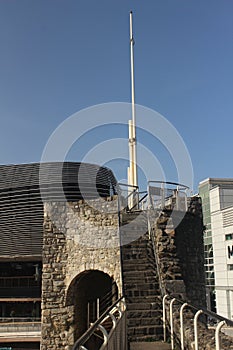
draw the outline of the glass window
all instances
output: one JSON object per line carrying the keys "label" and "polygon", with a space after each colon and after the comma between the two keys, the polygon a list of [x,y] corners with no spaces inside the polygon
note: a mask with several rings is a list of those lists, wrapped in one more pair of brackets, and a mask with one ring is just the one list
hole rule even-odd
{"label": "glass window", "polygon": [[232,240],[233,238],[233,234],[232,233],[230,234],[226,234],[225,236],[225,240]]}

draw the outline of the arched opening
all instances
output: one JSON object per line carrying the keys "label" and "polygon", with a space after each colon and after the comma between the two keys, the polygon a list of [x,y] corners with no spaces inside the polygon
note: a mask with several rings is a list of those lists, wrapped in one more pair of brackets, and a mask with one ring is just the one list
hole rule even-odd
{"label": "arched opening", "polygon": [[97,270],[88,270],[80,274],[74,279],[69,287],[67,294],[67,305],[74,305],[74,342],[89,328],[90,324],[94,322],[113,302],[117,300],[118,296],[118,289],[116,284],[112,277],[105,273],[101,271]]}

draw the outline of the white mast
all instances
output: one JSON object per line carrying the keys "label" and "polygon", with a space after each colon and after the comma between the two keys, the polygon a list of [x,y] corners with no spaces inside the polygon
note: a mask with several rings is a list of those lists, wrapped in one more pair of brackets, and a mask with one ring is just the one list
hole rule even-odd
{"label": "white mast", "polygon": [[133,27],[133,14],[131,10],[130,15],[130,43],[131,65],[131,94],[132,114],[132,118],[129,122],[129,157],[130,165],[128,169],[128,184],[132,186],[138,186],[137,165],[136,139],[136,121],[135,104],[135,100],[134,67],[134,48]]}

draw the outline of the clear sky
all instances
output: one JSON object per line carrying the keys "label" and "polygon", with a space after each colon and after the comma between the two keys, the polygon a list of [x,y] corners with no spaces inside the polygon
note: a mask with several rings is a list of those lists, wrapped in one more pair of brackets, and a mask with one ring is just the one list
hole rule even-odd
{"label": "clear sky", "polygon": [[[206,177],[233,177],[232,145],[233,141],[233,0],[97,0],[0,0],[0,116],[1,120],[0,137],[0,164],[34,162],[40,161],[43,149],[50,135],[59,124],[72,114],[84,108],[97,104],[109,102],[130,102],[129,27],[129,10],[134,14],[136,102],[157,111],[170,121],[181,135],[189,151],[193,165],[195,186]],[[81,160],[84,144],[80,143],[70,155],[71,160]],[[140,142],[146,144],[143,133],[139,133]],[[127,137],[127,130],[118,132]],[[153,151],[159,153],[161,149],[155,147]],[[170,174],[168,180],[175,180]],[[117,174],[117,161],[114,170]],[[162,153],[155,155],[160,158]]]}

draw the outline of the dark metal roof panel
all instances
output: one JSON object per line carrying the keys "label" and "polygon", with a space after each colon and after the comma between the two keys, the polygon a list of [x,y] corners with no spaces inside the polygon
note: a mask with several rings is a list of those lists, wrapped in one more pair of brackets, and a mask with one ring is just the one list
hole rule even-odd
{"label": "dark metal roof panel", "polygon": [[68,201],[75,201],[85,198],[94,198],[98,195],[103,197],[113,194],[115,190],[116,180],[112,172],[107,168],[85,163],[76,163],[67,162],[63,163],[44,163],[40,165],[39,163],[14,165],[0,165],[0,238],[1,242],[0,249],[0,257],[9,256],[37,256],[42,254],[43,226],[43,205],[42,198],[47,201],[63,201],[65,196]]}

